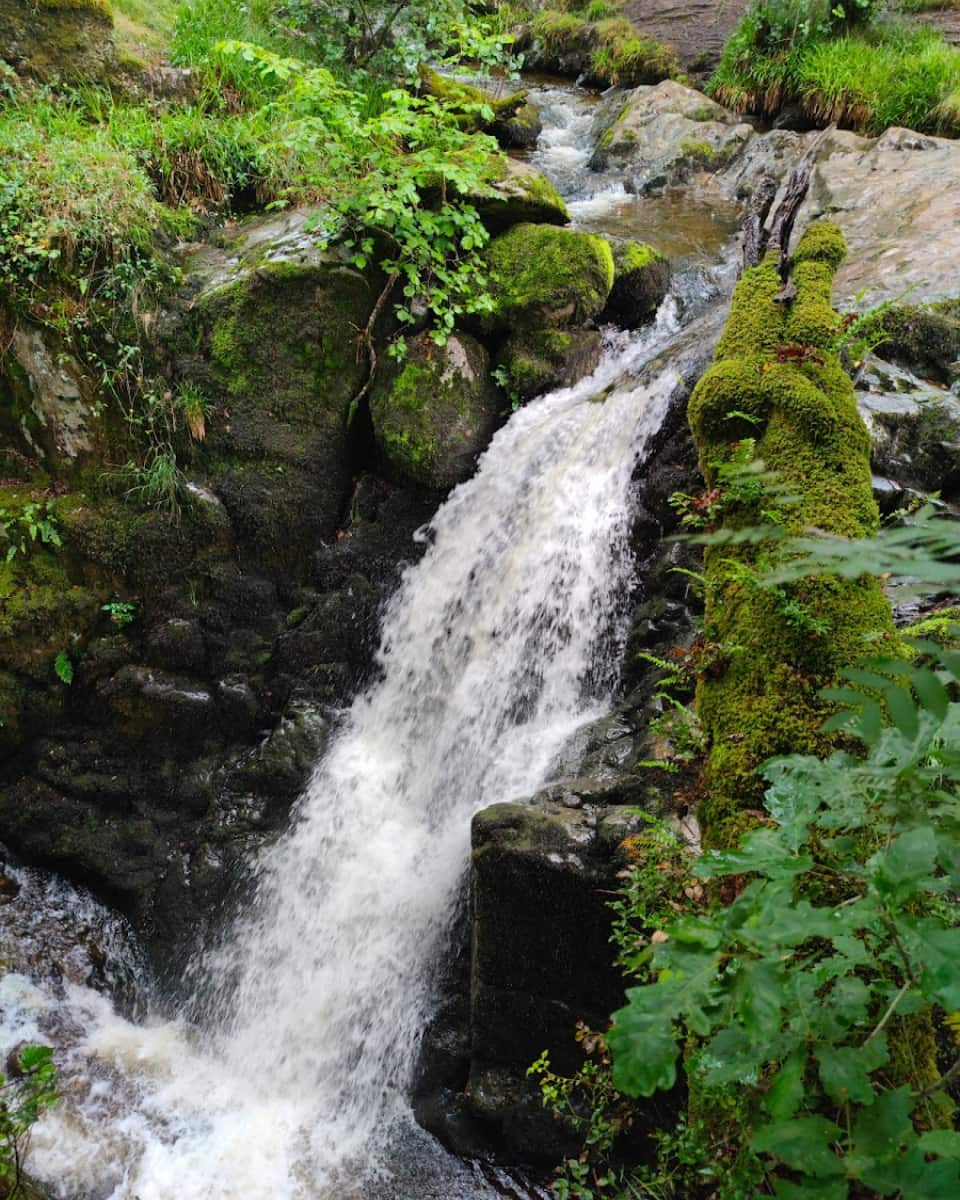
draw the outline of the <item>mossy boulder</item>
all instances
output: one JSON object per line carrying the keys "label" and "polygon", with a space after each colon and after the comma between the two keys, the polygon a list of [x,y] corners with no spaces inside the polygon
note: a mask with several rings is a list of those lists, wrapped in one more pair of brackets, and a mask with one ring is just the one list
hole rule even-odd
{"label": "mossy boulder", "polygon": [[928,378],[949,385],[960,379],[960,302],[947,302],[928,306],[897,305],[882,314],[880,321],[883,339],[876,349],[881,357],[899,362],[923,373]]}
{"label": "mossy boulder", "polygon": [[106,0],[0,0],[0,55],[20,72],[47,81],[106,81],[117,67],[112,11]]}
{"label": "mossy boulder", "polygon": [[594,370],[600,361],[602,337],[597,330],[565,329],[533,324],[517,326],[499,347],[495,356],[495,366],[505,372],[507,390],[512,399],[524,401],[559,387],[571,386]]}
{"label": "mossy boulder", "polygon": [[578,14],[545,7],[538,12],[522,39],[521,47],[524,51],[526,66],[560,75],[578,77],[589,67],[596,44],[596,32],[593,24]]}
{"label": "mossy boulder", "polygon": [[511,328],[521,321],[561,327],[581,324],[594,318],[603,310],[614,282],[614,266],[611,248],[605,239],[596,235],[538,225],[521,224],[494,239],[487,249],[487,262],[491,273],[495,310],[486,320],[488,328]]}
{"label": "mossy boulder", "polygon": [[248,554],[264,564],[289,567],[336,527],[351,479],[347,448],[349,409],[367,371],[365,356],[357,353],[357,340],[373,307],[379,284],[351,267],[340,253],[319,248],[309,230],[310,212],[299,210],[245,221],[187,262],[185,288],[161,325],[160,338],[177,388],[192,387],[206,400],[206,435],[197,452],[198,466],[212,481]]}
{"label": "mossy boulder", "polygon": [[671,47],[648,34],[644,28],[622,15],[613,15],[597,22],[594,28],[595,45],[581,83],[602,89],[610,86],[633,87],[643,84],[655,84],[680,74],[680,65]]}
{"label": "mossy boulder", "polygon": [[[542,129],[539,112],[527,99],[527,92],[522,90],[499,96],[474,86],[452,79],[422,65],[419,70],[421,90],[442,100],[455,109],[459,107],[464,110],[461,122],[465,128],[488,131],[496,137],[502,146],[510,148],[529,148],[535,145]],[[490,112],[489,118],[477,111],[479,105]]]}
{"label": "mossy boulder", "polygon": [[470,197],[486,227],[493,232],[498,232],[520,223],[566,225],[570,219],[566,205],[551,182],[531,164],[507,157],[491,159],[491,182],[495,195]]}
{"label": "mossy boulder", "polygon": [[646,243],[628,242],[614,248],[615,279],[602,319],[626,329],[634,329],[653,317],[668,292],[670,280],[670,266],[667,258]]}
{"label": "mossy boulder", "polygon": [[[868,537],[879,525],[871,484],[870,437],[859,415],[852,384],[830,346],[837,319],[830,305],[832,279],[843,250],[842,234],[835,225],[814,226],[801,241],[791,269],[797,296],[786,304],[777,298],[783,286],[775,255],[745,274],[736,290],[715,361],[691,395],[688,414],[707,488],[717,488],[723,528],[762,525],[765,510],[778,505],[781,531],[796,534],[813,527],[841,536]],[[820,753],[830,745],[820,729],[829,709],[819,691],[871,649],[897,649],[890,608],[876,579],[812,579],[776,588],[763,588],[758,581],[774,553],[769,544],[750,543],[708,547],[704,556],[707,587],[706,626],[712,633],[701,645],[697,710],[707,741],[706,793],[700,812],[706,840],[713,845],[730,845],[754,819],[748,811],[759,807],[764,787],[755,770],[766,758],[782,753]],[[777,495],[738,486],[729,463],[761,461],[793,500],[778,504]],[[785,356],[777,349],[789,343],[804,348],[800,356]]]}
{"label": "mossy boulder", "polygon": [[502,401],[490,377],[489,355],[480,343],[467,334],[456,333],[441,348],[424,334],[409,343],[404,362],[381,374],[370,396],[370,409],[376,441],[391,471],[403,480],[437,490],[448,489],[471,475],[477,455],[484,449],[494,429]]}

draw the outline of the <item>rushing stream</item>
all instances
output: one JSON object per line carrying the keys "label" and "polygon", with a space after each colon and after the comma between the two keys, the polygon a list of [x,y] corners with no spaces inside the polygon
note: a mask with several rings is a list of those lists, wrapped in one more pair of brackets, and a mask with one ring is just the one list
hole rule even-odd
{"label": "rushing stream", "polygon": [[[638,336],[610,332],[596,374],[575,387],[543,396],[515,414],[493,440],[473,479],[455,490],[422,533],[427,552],[406,574],[384,613],[377,681],[357,698],[301,799],[289,832],[261,855],[254,901],[220,944],[196,963],[191,1020],[158,1012],[136,1021],[121,1013],[89,971],[66,978],[28,978],[29,965],[0,979],[4,1044],[33,1039],[56,1044],[66,1097],[33,1133],[31,1168],[67,1200],[353,1200],[450,1200],[521,1194],[448,1157],[413,1125],[406,1099],[420,1035],[437,1001],[437,971],[461,902],[471,815],[489,803],[529,795],[546,781],[574,731],[604,712],[614,687],[634,566],[628,549],[632,480],[638,459],[661,421],[676,379],[670,369],[644,377],[638,372],[677,332],[678,303],[670,298],[652,327]],[[561,88],[537,161],[563,185],[562,164],[580,154],[574,175],[582,177],[586,103]],[[15,901],[0,910],[0,930],[15,920]]]}

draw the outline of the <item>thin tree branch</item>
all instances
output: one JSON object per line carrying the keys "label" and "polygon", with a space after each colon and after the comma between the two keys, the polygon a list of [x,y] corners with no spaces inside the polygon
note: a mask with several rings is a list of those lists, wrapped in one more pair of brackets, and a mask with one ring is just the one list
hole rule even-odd
{"label": "thin tree branch", "polygon": [[399,272],[393,272],[389,277],[377,300],[365,326],[360,335],[359,345],[366,348],[369,365],[366,381],[351,401],[351,409],[358,404],[368,393],[373,383],[378,363],[378,359],[373,336],[376,324],[399,277]]}
{"label": "thin tree branch", "polygon": [[911,984],[905,983],[892,1001],[884,1015],[874,1029],[866,1039],[864,1045],[869,1044],[885,1027],[888,1024],[900,1002],[910,989]]}

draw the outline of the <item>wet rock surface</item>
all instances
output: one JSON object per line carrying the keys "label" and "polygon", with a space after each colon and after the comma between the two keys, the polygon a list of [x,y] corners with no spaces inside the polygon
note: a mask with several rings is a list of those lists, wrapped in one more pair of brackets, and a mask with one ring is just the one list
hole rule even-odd
{"label": "wet rock surface", "polygon": [[677,517],[667,500],[674,491],[699,490],[696,456],[686,421],[686,397],[709,360],[720,325],[710,317],[696,323],[674,353],[679,382],[665,421],[638,470],[638,502],[632,541],[642,583],[634,600],[619,698],[610,716],[583,728],[556,768],[558,779],[533,797],[495,805],[480,812],[473,822],[468,931],[450,967],[449,998],[425,1036],[416,1095],[417,1120],[459,1154],[493,1153],[508,1161],[552,1163],[578,1146],[570,1131],[543,1110],[538,1085],[525,1074],[528,1066],[545,1048],[558,1071],[576,1071],[584,1058],[575,1037],[578,1020],[602,1026],[622,1000],[623,979],[610,960],[611,901],[627,859],[624,841],[644,826],[634,807],[656,814],[676,809],[684,781],[646,764],[663,752],[651,724],[663,711],[654,686],[662,672],[641,655],[663,656],[692,642],[699,603],[676,568],[696,568],[697,551],[666,540],[677,528]]}
{"label": "wet rock surface", "polygon": [[627,191],[643,194],[681,183],[698,170],[713,169],[737,156],[753,133],[752,128],[701,93],[671,80],[667,80],[653,87],[638,87],[624,97],[622,103],[613,98],[605,104],[595,126],[597,146],[590,164],[595,171],[617,166],[622,172]]}

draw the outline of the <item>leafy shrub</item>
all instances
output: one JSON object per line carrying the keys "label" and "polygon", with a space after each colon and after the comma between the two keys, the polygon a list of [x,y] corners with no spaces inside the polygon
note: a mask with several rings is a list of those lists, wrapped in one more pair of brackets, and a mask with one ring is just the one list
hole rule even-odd
{"label": "leafy shrub", "polygon": [[[942,644],[914,640],[906,657],[875,659],[847,672],[844,685],[824,693],[839,709],[827,724],[847,745],[826,759],[792,754],[762,767],[767,786],[764,819],[733,848],[696,857],[665,830],[642,835],[615,911],[620,964],[636,980],[602,1045],[612,1053],[612,1074],[598,1076],[596,1059],[572,1080],[559,1081],[542,1060],[536,1066],[548,1105],[569,1116],[571,1098],[596,1097],[595,1110],[577,1110],[585,1150],[561,1175],[565,1195],[583,1200],[640,1196],[732,1200],[897,1196],[901,1200],[925,1200],[959,1194],[960,1133],[953,1131],[951,1095],[960,1077],[960,923],[956,900],[960,882],[960,654],[953,646],[956,623]],[[775,587],[812,576],[890,574],[917,592],[960,590],[960,526],[926,509],[909,525],[889,527],[866,539],[812,537],[790,540],[780,567],[763,582]],[[690,1092],[689,1110],[672,1132],[656,1136],[660,1161],[651,1169],[618,1161],[616,1139],[631,1121],[623,1096],[648,1096],[675,1085],[681,1054]],[[727,537],[744,540],[758,531],[738,530]]]}
{"label": "leafy shrub", "polygon": [[17,1071],[9,1080],[0,1075],[0,1186],[5,1196],[20,1196],[23,1179],[23,1164],[30,1130],[45,1110],[57,1102],[56,1075],[51,1048],[33,1045],[21,1047],[17,1054]]}

